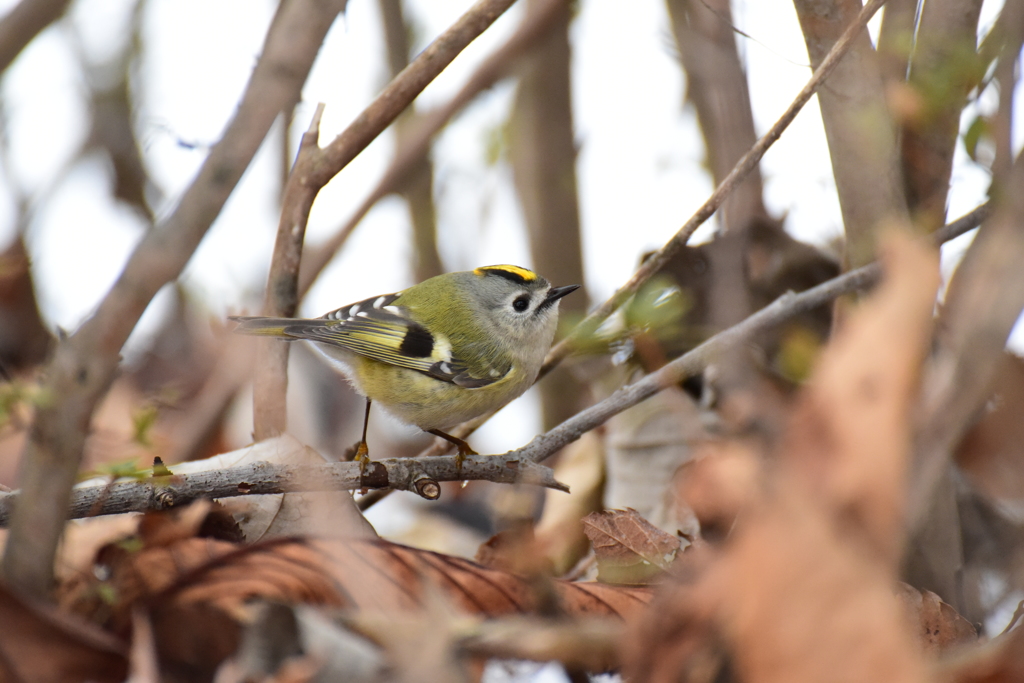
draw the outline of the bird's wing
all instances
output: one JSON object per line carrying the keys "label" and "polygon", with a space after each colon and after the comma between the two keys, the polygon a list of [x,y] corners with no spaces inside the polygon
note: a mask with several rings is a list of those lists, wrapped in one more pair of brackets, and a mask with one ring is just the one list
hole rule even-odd
{"label": "bird's wing", "polygon": [[333,311],[316,320],[296,320],[284,327],[284,333],[290,336],[338,346],[352,352],[380,362],[417,371],[439,380],[468,388],[477,388],[489,385],[501,379],[509,370],[488,369],[485,377],[476,376],[471,372],[468,364],[457,356],[446,337],[437,338],[425,327],[409,318],[405,309],[393,304],[400,294],[389,294],[361,301]]}

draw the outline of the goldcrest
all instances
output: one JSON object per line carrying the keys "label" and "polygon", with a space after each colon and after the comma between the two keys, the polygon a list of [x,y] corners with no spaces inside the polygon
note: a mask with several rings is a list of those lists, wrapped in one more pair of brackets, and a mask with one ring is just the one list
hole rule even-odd
{"label": "goldcrest", "polygon": [[[377,402],[401,420],[456,444],[460,459],[475,453],[465,442],[444,432],[456,425],[503,406],[522,394],[534,383],[556,331],[559,300],[580,286],[554,287],[532,271],[514,265],[494,265],[436,276],[396,293],[378,296],[345,306],[315,319],[235,317],[237,333],[316,342],[315,346],[333,360],[339,361],[356,390],[366,398],[366,419],[372,402]],[[367,462],[366,421],[356,455],[361,462]]]}

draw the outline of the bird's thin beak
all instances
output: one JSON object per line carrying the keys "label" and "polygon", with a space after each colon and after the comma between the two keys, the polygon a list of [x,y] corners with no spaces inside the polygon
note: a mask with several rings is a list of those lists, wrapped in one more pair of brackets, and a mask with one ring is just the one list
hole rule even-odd
{"label": "bird's thin beak", "polygon": [[581,285],[575,284],[577,285],[571,285],[560,287],[551,288],[545,298],[544,304],[549,305],[579,288]]}

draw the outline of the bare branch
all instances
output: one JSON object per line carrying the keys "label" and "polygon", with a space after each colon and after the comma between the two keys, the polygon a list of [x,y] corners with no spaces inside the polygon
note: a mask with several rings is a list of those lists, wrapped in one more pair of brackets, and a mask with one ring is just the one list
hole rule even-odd
{"label": "bare branch", "polygon": [[[357,462],[344,462],[304,465],[283,464],[261,461],[239,466],[143,479],[121,479],[111,484],[84,483],[73,489],[68,518],[73,519],[93,516],[165,509],[185,505],[201,498],[225,498],[238,496],[323,491],[342,491],[369,488],[383,488],[409,491],[431,500],[439,499],[442,481],[482,480],[510,484],[531,484],[564,491],[569,488],[555,480],[552,469],[528,460],[503,456],[468,456],[459,469],[455,456],[428,458],[395,458],[371,462],[363,475]],[[0,495],[0,527],[7,526],[20,497],[19,491]]]}
{"label": "bare branch", "polygon": [[[295,315],[299,300],[297,284],[306,224],[317,190],[308,187],[301,179],[317,162],[320,149],[318,143],[320,122],[325,104],[319,103],[307,131],[303,134],[294,168],[287,180],[283,196],[281,218],[275,242],[265,295],[264,315],[276,317],[291,317]],[[257,441],[283,433],[287,426],[286,396],[287,388],[287,366],[290,346],[271,340],[261,340],[258,345],[253,394],[254,408],[254,431]]]}
{"label": "bare branch", "polygon": [[312,0],[295,0],[281,5],[268,32],[262,55],[257,63],[238,108],[222,139],[215,145],[173,213],[147,233],[134,250],[120,276],[95,313],[73,336],[59,346],[47,372],[44,391],[53,401],[37,412],[21,463],[22,503],[15,512],[3,562],[7,581],[32,595],[45,596],[51,583],[53,558],[66,515],[67,504],[94,409],[109,387],[119,363],[121,348],[157,290],[178,276],[244,172],[278,113],[297,98],[322,41],[342,4]]}

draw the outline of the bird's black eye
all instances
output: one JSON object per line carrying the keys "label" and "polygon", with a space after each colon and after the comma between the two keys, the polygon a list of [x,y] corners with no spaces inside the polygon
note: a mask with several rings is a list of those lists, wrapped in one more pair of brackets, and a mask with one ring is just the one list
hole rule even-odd
{"label": "bird's black eye", "polygon": [[522,295],[515,299],[512,304],[513,309],[518,312],[522,312],[527,310],[529,306],[530,300],[528,296]]}

